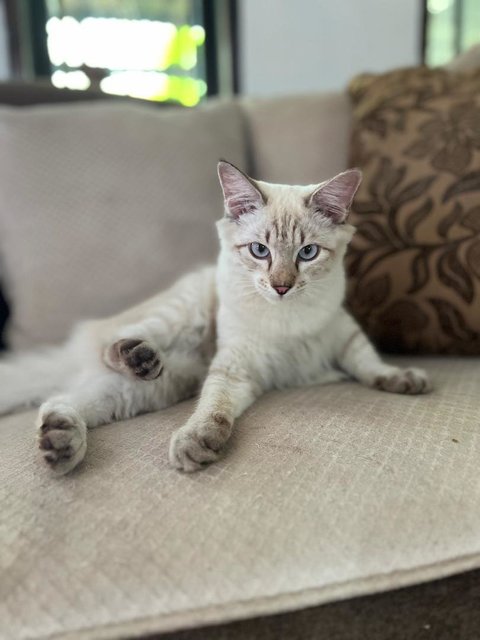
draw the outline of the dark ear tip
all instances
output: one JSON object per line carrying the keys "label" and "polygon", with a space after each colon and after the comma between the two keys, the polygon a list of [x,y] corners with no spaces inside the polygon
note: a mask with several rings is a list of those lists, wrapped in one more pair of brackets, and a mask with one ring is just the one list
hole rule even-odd
{"label": "dark ear tip", "polygon": [[224,165],[230,167],[239,171],[238,167],[231,162],[222,157],[221,157],[218,159],[217,166],[222,165]]}

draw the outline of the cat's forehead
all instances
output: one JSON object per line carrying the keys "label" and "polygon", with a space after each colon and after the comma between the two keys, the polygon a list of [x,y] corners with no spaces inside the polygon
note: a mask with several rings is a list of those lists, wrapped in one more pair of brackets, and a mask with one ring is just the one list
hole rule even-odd
{"label": "cat's forehead", "polygon": [[286,211],[280,214],[274,216],[270,215],[264,210],[261,214],[248,216],[245,220],[238,232],[244,241],[251,241],[256,240],[269,246],[302,245],[309,242],[324,241],[331,238],[333,234],[331,229],[323,229],[321,225],[315,223],[313,220],[294,215]]}
{"label": "cat's forehead", "polygon": [[308,200],[312,194],[319,185],[296,186],[275,184],[259,181],[256,184],[261,192],[266,203],[266,213],[272,216],[278,215],[287,212],[292,216],[303,216],[306,212]]}
{"label": "cat's forehead", "polygon": [[328,234],[329,229],[323,229],[321,223],[313,217],[311,209],[308,205],[309,198],[318,185],[302,186],[276,185],[262,182],[256,182],[265,200],[265,205],[260,215],[248,216],[245,221],[252,231],[262,234],[264,239],[270,244],[277,243],[294,243],[301,244],[305,241],[324,232]]}

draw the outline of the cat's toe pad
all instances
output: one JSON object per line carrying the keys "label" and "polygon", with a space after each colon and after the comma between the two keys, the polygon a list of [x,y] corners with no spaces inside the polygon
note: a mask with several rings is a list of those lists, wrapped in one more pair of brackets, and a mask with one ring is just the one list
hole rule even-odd
{"label": "cat's toe pad", "polygon": [[152,380],[158,378],[161,374],[163,370],[163,365],[157,351],[147,342],[140,339],[122,339],[111,345],[107,351],[106,358],[107,363],[113,368],[117,370],[127,370],[134,377],[141,380]]}
{"label": "cat's toe pad", "polygon": [[406,369],[399,369],[392,373],[375,377],[374,386],[377,389],[393,393],[414,395],[428,393],[432,389],[427,375],[423,370],[415,368],[410,368]]}
{"label": "cat's toe pad", "polygon": [[53,472],[60,475],[67,473],[73,469],[84,457],[86,450],[86,427],[82,424],[77,424],[70,418],[53,413],[45,416],[38,430],[38,436],[39,448],[43,456],[44,460]]}
{"label": "cat's toe pad", "polygon": [[196,471],[215,461],[220,457],[222,449],[230,436],[232,426],[230,421],[220,413],[214,413],[208,418],[200,421],[195,426],[187,425],[173,434],[170,445],[169,457],[170,463],[174,468],[186,472]]}

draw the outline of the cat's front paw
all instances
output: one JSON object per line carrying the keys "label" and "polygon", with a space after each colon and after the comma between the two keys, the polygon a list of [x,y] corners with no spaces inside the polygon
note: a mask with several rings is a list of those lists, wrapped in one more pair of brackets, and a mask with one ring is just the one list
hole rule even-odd
{"label": "cat's front paw", "polygon": [[414,395],[428,393],[431,389],[431,385],[425,371],[415,368],[410,368],[406,369],[398,369],[385,375],[380,375],[375,378],[373,386],[377,389],[393,393]]}
{"label": "cat's front paw", "polygon": [[222,449],[230,437],[233,423],[225,416],[217,412],[198,420],[193,418],[183,427],[175,432],[171,439],[169,453],[170,464],[176,469],[186,472],[196,471],[215,461],[220,457]]}
{"label": "cat's front paw", "polygon": [[121,372],[127,372],[136,379],[145,380],[152,380],[158,378],[164,369],[158,353],[148,342],[140,339],[121,339],[113,344],[105,351],[104,358],[106,365],[115,370]]}
{"label": "cat's front paw", "polygon": [[84,458],[87,446],[86,427],[83,423],[77,422],[70,417],[66,417],[56,413],[50,413],[42,417],[38,432],[39,448],[47,465],[55,474],[63,475],[74,469]]}

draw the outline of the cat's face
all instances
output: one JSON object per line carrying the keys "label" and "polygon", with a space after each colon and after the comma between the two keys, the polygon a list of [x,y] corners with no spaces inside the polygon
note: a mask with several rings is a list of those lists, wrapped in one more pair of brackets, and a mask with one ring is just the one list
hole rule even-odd
{"label": "cat's face", "polygon": [[225,217],[218,224],[222,244],[241,276],[243,294],[253,289],[270,302],[285,302],[295,297],[318,291],[319,285],[335,266],[342,263],[346,247],[353,234],[353,228],[345,222],[353,197],[361,181],[361,172],[353,168],[319,185],[301,186],[277,185],[252,180],[228,162],[221,161],[217,167],[224,195]]}

